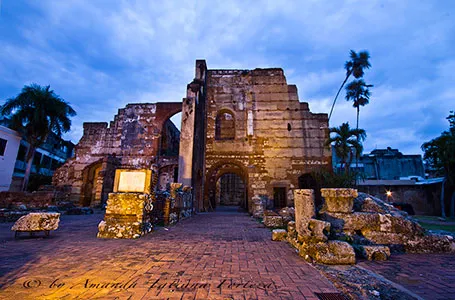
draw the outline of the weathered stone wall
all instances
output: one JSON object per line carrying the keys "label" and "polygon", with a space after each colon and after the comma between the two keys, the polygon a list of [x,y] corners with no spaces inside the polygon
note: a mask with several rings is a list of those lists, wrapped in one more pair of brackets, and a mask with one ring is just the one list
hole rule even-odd
{"label": "weathered stone wall", "polygon": [[58,205],[59,203],[68,201],[69,197],[70,187],[66,186],[61,186],[57,189],[46,190],[31,192],[0,192],[0,208],[16,209],[24,206],[29,209],[40,208],[45,208],[52,205]]}
{"label": "weathered stone wall", "polygon": [[[293,205],[292,190],[299,186],[299,176],[321,167],[330,168],[330,151],[323,145],[328,136],[328,119],[326,114],[314,114],[310,112],[308,104],[299,102],[296,85],[288,85],[282,69],[228,70],[208,70],[204,60],[196,60],[194,80],[188,84],[186,96],[182,103],[130,104],[121,109],[111,123],[84,123],[84,133],[76,148],[76,155],[57,171],[54,177],[54,185],[72,185],[72,201],[85,205],[98,205],[104,203],[112,190],[113,170],[120,168],[161,170],[166,172],[159,179],[163,184],[169,182],[171,177],[169,164],[162,161],[169,158],[167,151],[160,151],[160,146],[175,145],[177,135],[163,136],[164,122],[175,113],[182,111],[182,125],[180,139],[178,181],[192,188],[196,211],[207,210],[216,206],[216,182],[222,175],[231,173],[240,177],[245,184],[248,203],[243,205],[251,212],[253,205],[251,198],[256,195],[271,199],[280,192],[280,205],[288,206]],[[225,118],[217,123],[226,127],[220,139],[216,139],[216,117],[225,113]]]}
{"label": "weathered stone wall", "polygon": [[[206,174],[205,208],[209,206],[209,200],[215,203],[213,190],[216,190],[216,182],[220,176],[227,172],[238,174],[246,182],[249,200],[256,195],[266,195],[273,199],[274,187],[283,187],[289,190],[298,187],[298,176],[311,171],[316,167],[328,167],[330,163],[330,152],[323,146],[328,134],[328,120],[326,114],[314,114],[310,112],[308,104],[299,102],[296,85],[288,85],[282,69],[256,69],[254,70],[208,70],[206,86],[207,92]],[[216,116],[224,112],[229,113],[234,117],[235,129],[234,139],[216,139]],[[249,201],[248,207],[251,212],[253,203]],[[292,199],[288,199],[286,205],[292,205]]]}
{"label": "weathered stone wall", "polygon": [[[162,134],[165,123],[171,116],[180,111],[182,107],[181,103],[142,103],[138,104],[128,104],[124,109],[119,109],[118,113],[110,123],[84,123],[84,134],[75,149],[75,157],[69,160],[55,172],[53,179],[53,185],[72,185],[71,200],[76,204],[95,206],[102,204],[107,200],[107,196],[112,190],[115,169],[119,168],[140,169],[149,169],[155,164],[159,170],[158,154],[162,140]],[[174,132],[177,128],[167,126],[169,136],[164,140],[175,146],[175,140],[178,133]]]}

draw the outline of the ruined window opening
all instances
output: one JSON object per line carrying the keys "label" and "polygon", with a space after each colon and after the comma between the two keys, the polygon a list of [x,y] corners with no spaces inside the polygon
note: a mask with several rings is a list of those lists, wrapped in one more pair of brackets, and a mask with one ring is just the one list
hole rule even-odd
{"label": "ruined window opening", "polygon": [[290,131],[292,130],[291,124],[289,122],[287,125],[287,130]]}
{"label": "ruined window opening", "polygon": [[160,148],[159,154],[163,156],[179,156],[180,134],[181,112],[180,112],[167,119],[164,123],[163,128],[161,133]]}
{"label": "ruined window opening", "polygon": [[219,112],[216,118],[215,123],[215,139],[218,140],[231,140],[235,139],[235,120],[234,115],[228,112]]}

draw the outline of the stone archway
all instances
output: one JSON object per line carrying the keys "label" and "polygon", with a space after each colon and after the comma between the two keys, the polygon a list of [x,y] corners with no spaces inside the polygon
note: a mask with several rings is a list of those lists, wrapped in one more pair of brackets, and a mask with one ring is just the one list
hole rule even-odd
{"label": "stone archway", "polygon": [[[244,197],[243,201],[239,201],[239,206],[244,209],[248,210],[249,205],[248,200],[248,178],[247,173],[242,165],[238,163],[234,162],[221,162],[210,168],[208,172],[207,171],[204,207],[209,210],[214,210],[217,205],[217,191],[219,195],[219,180],[224,176],[230,174],[238,177],[243,184],[243,193]],[[227,190],[226,193],[232,192],[237,194],[238,190],[233,190],[231,191]],[[235,197],[235,194],[230,196]]]}
{"label": "stone archway", "polygon": [[103,161],[99,160],[87,166],[83,171],[83,183],[82,187],[81,192],[80,204],[85,207],[92,206],[96,205],[101,203],[102,191],[103,185],[103,181],[101,177],[102,166]]}
{"label": "stone archway", "polygon": [[226,173],[218,177],[216,184],[216,206],[238,206],[246,209],[246,187],[244,182],[242,178],[238,175],[234,173]]}

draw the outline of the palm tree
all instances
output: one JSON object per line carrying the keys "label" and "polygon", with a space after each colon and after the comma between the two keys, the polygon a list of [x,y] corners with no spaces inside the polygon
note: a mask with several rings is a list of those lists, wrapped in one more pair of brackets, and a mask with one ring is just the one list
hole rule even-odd
{"label": "palm tree", "polygon": [[330,134],[334,133],[335,135],[330,137],[325,144],[330,145],[333,143],[335,150],[336,155],[341,159],[341,167],[345,167],[345,173],[348,174],[350,165],[354,154],[353,151],[357,155],[363,151],[363,147],[361,142],[366,139],[366,134],[365,130],[361,129],[354,129],[350,128],[349,123],[347,122],[338,127],[333,127],[329,129]]}
{"label": "palm tree", "polygon": [[368,51],[362,51],[357,54],[354,50],[350,50],[350,60],[345,62],[346,76],[335,97],[329,114],[329,120],[330,120],[335,104],[339,94],[351,75],[353,75],[357,79],[363,77],[365,69],[370,69],[371,65],[369,61],[370,56]]}
{"label": "palm tree", "polygon": [[364,106],[369,103],[370,91],[368,89],[374,85],[368,85],[361,79],[359,80],[355,80],[350,83],[346,86],[346,101],[353,101],[353,105],[357,110],[357,123],[356,128],[359,129],[359,116],[360,106]]}
{"label": "palm tree", "polygon": [[0,114],[11,118],[11,127],[16,130],[22,133],[23,137],[30,145],[26,156],[27,164],[21,189],[26,190],[36,149],[44,143],[51,132],[60,137],[62,133],[70,131],[71,123],[70,116],[75,116],[76,113],[71,106],[57,95],[47,86],[43,87],[37,84],[25,85],[21,92],[14,98],[7,99],[5,104],[0,107]]}

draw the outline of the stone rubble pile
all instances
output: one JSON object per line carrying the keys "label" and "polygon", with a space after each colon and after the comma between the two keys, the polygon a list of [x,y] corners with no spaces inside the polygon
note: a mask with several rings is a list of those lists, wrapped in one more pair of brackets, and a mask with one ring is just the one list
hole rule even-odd
{"label": "stone rubble pile", "polygon": [[[299,255],[310,261],[327,264],[355,264],[356,256],[366,258],[370,260],[385,260],[389,258],[392,251],[402,251],[410,253],[455,252],[455,241],[452,236],[431,234],[427,232],[416,222],[405,213],[382,201],[363,193],[358,194],[356,189],[321,189],[321,194],[325,200],[323,208],[319,212],[315,210],[313,190],[296,189],[294,193],[295,211],[295,222],[291,221],[287,223],[287,233],[280,230],[274,230],[272,234],[272,240],[286,240],[299,251]],[[278,214],[268,217],[266,211],[263,224],[270,225],[278,223],[276,219]],[[269,220],[265,222],[266,218],[272,218],[273,222]]]}

